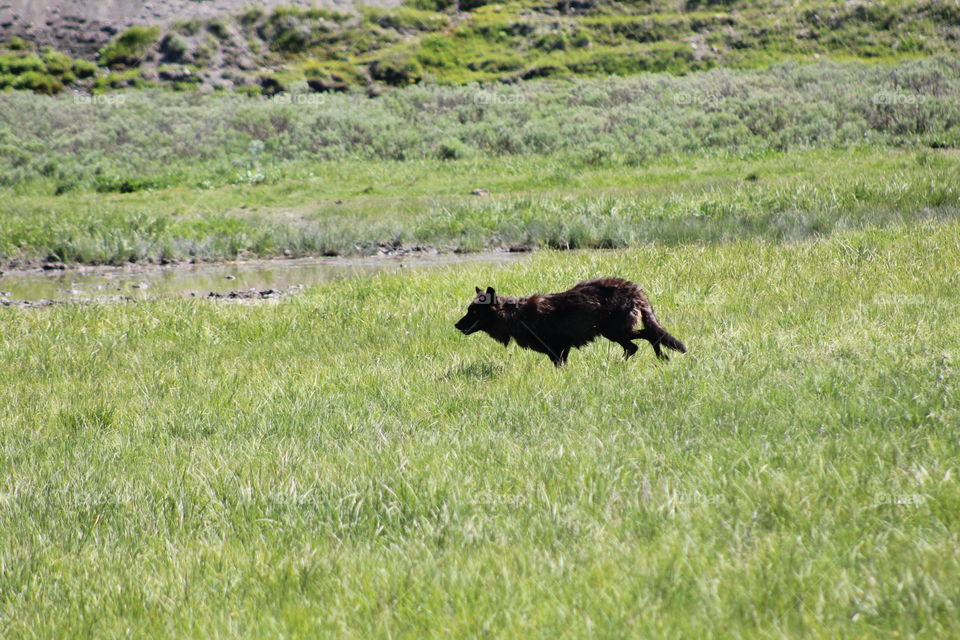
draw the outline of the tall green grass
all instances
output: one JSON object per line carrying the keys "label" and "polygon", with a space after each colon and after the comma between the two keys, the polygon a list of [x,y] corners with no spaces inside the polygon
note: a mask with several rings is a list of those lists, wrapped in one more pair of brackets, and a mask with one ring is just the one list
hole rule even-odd
{"label": "tall green grass", "polygon": [[[17,263],[45,260],[104,263],[191,257],[213,259],[258,255],[371,252],[378,242],[398,240],[464,250],[511,244],[562,247],[619,247],[647,241],[725,240],[746,234],[789,238],[917,218],[949,218],[956,209],[956,148],[960,113],[958,67],[951,59],[926,59],[887,67],[846,64],[782,65],[758,72],[720,70],[679,78],[663,75],[571,82],[533,82],[497,87],[411,87],[373,100],[356,93],[318,96],[296,93],[269,100],[138,91],[87,100],[30,95],[0,95],[0,224],[0,260]],[[490,199],[468,196],[477,187],[491,190]]]}
{"label": "tall green grass", "polygon": [[[6,637],[587,637],[950,637],[958,634],[958,473],[957,404],[960,225],[952,222],[835,234],[825,239],[788,244],[755,238],[724,244],[536,254],[530,262],[507,267],[471,266],[339,281],[272,305],[240,306],[191,299],[0,312],[0,568],[0,633]],[[601,341],[575,353],[566,369],[555,370],[543,356],[456,333],[453,326],[477,285],[493,285],[507,295],[556,290],[603,273],[628,277],[645,285],[663,323],[691,349],[661,366],[648,348],[624,364],[618,346]]]}
{"label": "tall green grass", "polygon": [[[201,191],[174,188],[130,194],[21,195],[0,201],[0,261],[18,264],[47,260],[97,264],[184,258],[221,259],[240,256],[311,255],[326,253],[363,254],[377,251],[379,242],[396,242],[465,251],[496,247],[613,248],[647,243],[726,242],[753,236],[789,241],[828,234],[836,230],[955,218],[960,208],[960,166],[952,153],[908,152],[875,148],[711,156],[679,155],[632,167],[609,162],[583,163],[568,155],[448,161],[386,162],[361,161],[298,165],[297,172],[274,184],[223,187]],[[490,189],[489,198],[469,195],[477,186]]]}

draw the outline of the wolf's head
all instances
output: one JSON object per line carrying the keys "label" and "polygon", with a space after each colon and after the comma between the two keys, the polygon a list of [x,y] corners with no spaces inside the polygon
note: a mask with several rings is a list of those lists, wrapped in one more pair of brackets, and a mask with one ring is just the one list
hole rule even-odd
{"label": "wolf's head", "polygon": [[497,329],[501,319],[502,304],[492,286],[483,291],[477,286],[476,296],[469,306],[466,313],[454,326],[465,335],[469,335],[479,331],[484,331],[492,335],[498,333]]}

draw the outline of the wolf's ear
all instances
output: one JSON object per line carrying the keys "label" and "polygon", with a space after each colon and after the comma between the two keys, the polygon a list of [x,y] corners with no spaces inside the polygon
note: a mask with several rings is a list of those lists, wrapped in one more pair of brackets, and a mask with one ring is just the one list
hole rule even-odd
{"label": "wolf's ear", "polygon": [[496,294],[494,288],[492,287],[488,287],[486,291],[486,293],[490,295],[491,299],[495,299]]}

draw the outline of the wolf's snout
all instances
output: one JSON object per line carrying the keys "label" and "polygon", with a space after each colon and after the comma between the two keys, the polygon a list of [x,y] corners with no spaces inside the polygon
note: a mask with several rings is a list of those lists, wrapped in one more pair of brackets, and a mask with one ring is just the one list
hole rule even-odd
{"label": "wolf's snout", "polygon": [[454,327],[465,335],[470,335],[475,327],[476,322],[471,326],[469,323],[467,318],[464,318],[455,323]]}

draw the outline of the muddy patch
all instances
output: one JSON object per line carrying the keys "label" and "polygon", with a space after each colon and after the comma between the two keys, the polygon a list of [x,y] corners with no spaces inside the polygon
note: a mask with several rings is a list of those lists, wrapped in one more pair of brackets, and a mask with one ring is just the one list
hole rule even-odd
{"label": "muddy patch", "polygon": [[32,308],[61,303],[109,302],[131,301],[160,297],[183,297],[241,301],[274,300],[301,292],[306,288],[338,279],[386,272],[462,263],[505,263],[523,260],[526,255],[508,251],[496,251],[472,254],[424,254],[384,255],[358,258],[322,257],[305,259],[261,260],[208,264],[133,265],[125,267],[84,267],[57,264],[0,274],[0,305]]}
{"label": "muddy patch", "polygon": [[78,299],[74,298],[56,299],[52,299],[46,298],[34,300],[11,299],[4,294],[4,292],[0,292],[0,307],[11,307],[31,309],[36,308],[40,308],[62,304],[77,304],[129,302],[134,299],[126,296],[106,296],[95,299]]}

